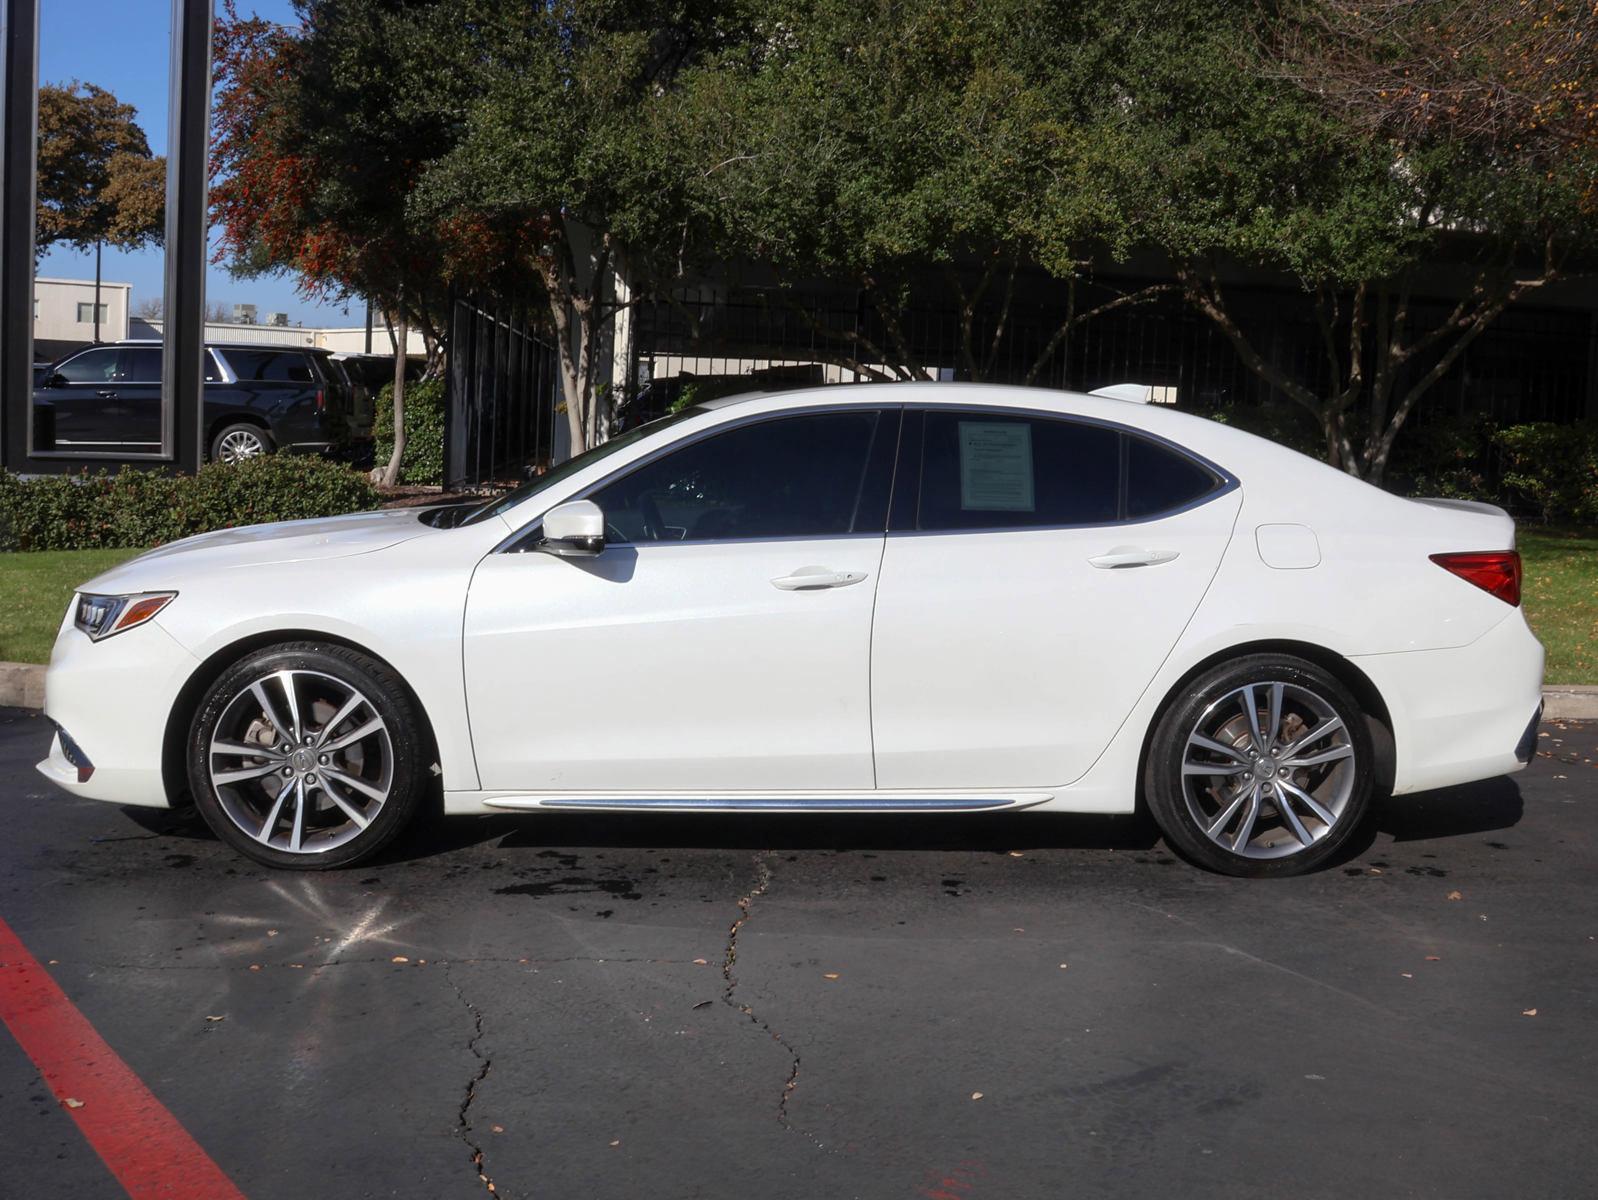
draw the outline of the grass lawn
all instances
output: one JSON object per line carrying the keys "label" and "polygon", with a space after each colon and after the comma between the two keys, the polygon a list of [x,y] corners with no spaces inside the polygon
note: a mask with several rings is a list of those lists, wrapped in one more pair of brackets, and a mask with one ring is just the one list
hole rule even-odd
{"label": "grass lawn", "polygon": [[[1598,684],[1598,530],[1565,530],[1522,526],[1518,535],[1525,566],[1523,603],[1530,623],[1548,650],[1547,680],[1556,684]],[[139,552],[131,549],[0,554],[0,661],[45,662],[70,594],[77,585]]]}
{"label": "grass lawn", "polygon": [[110,550],[56,551],[21,553],[0,553],[0,661],[39,663],[47,662],[53,641],[70,598],[77,586],[142,551],[131,549]]}
{"label": "grass lawn", "polygon": [[1558,684],[1598,684],[1598,529],[1570,530],[1524,526],[1518,530],[1518,544],[1524,562],[1523,603],[1530,624],[1547,649],[1546,680]]}

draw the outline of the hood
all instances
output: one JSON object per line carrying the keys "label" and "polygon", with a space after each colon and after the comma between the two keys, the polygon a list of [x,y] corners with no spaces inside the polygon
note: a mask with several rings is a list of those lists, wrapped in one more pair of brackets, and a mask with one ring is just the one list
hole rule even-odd
{"label": "hood", "polygon": [[353,556],[373,552],[421,536],[436,535],[437,530],[419,521],[420,508],[407,508],[215,530],[157,547],[82,585],[80,590],[116,593],[172,587],[183,572],[196,568],[219,569]]}

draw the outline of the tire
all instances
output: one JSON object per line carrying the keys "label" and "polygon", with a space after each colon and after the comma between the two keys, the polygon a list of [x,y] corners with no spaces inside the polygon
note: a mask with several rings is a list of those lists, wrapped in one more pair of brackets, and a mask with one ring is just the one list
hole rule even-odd
{"label": "tire", "polygon": [[429,784],[427,740],[414,702],[397,675],[387,666],[348,647],[296,641],[251,651],[223,673],[203,695],[190,727],[186,766],[196,808],[221,840],[258,862],[276,868],[319,870],[349,866],[373,857],[414,819]]}
{"label": "tire", "polygon": [[213,437],[210,448],[210,461],[234,463],[272,453],[275,445],[265,430],[254,424],[239,422],[225,426]]}
{"label": "tire", "polygon": [[1190,861],[1221,874],[1248,877],[1283,877],[1311,872],[1337,856],[1368,816],[1376,771],[1374,748],[1361,707],[1338,679],[1311,662],[1285,654],[1257,654],[1219,665],[1193,680],[1187,692],[1170,703],[1157,724],[1147,760],[1145,792],[1149,808],[1171,848]]}

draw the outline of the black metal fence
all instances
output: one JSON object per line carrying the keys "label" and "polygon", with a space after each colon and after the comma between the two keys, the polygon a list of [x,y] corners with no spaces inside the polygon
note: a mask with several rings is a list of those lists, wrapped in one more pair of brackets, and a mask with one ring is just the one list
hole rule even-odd
{"label": "black metal fence", "polygon": [[446,488],[464,490],[518,481],[528,472],[548,464],[556,453],[556,422],[559,396],[557,353],[536,322],[535,311],[524,298],[457,297],[452,304],[444,450],[444,480]]}
{"label": "black metal fence", "polygon": [[[673,396],[660,382],[687,374],[703,378],[798,375],[806,364],[817,364],[826,382],[860,382],[894,374],[906,356],[935,379],[970,379],[1084,390],[1122,381],[1154,385],[1163,399],[1201,412],[1273,401],[1272,389],[1250,370],[1218,328],[1171,290],[1077,323],[1064,338],[1057,335],[1069,312],[1085,312],[1158,281],[1125,281],[1069,293],[1065,286],[1033,280],[1006,304],[992,287],[966,326],[957,303],[923,292],[895,314],[894,328],[862,292],[751,286],[684,288],[665,299],[640,304],[634,316],[634,369],[628,394]],[[1424,407],[1431,413],[1479,413],[1501,422],[1582,420],[1598,402],[1598,324],[1589,310],[1515,308],[1505,313],[1477,339],[1434,387]],[[1330,371],[1320,329],[1294,293],[1258,287],[1231,291],[1228,299],[1256,346],[1291,375],[1317,390],[1328,387]],[[1417,330],[1442,320],[1447,310],[1441,303],[1416,305]]]}

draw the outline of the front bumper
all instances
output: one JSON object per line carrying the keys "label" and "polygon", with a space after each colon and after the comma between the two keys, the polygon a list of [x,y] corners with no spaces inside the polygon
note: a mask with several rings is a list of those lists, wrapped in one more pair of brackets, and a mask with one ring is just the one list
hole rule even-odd
{"label": "front bumper", "polygon": [[1387,704],[1394,728],[1395,754],[1394,794],[1444,787],[1507,774],[1522,769],[1530,759],[1526,742],[1536,743],[1536,718],[1528,729],[1528,716],[1541,712],[1544,651],[1518,609],[1477,640],[1462,647],[1354,657],[1354,661],[1374,683]]}
{"label": "front bumper", "polygon": [[78,746],[72,757],[93,765],[88,772],[70,760],[59,733],[52,741],[50,755],[36,766],[45,777],[72,794],[124,804],[152,807],[171,807],[161,772],[166,722],[181,689],[199,662],[155,621],[95,643],[71,625],[70,610],[57,637],[46,679],[45,714]]}

